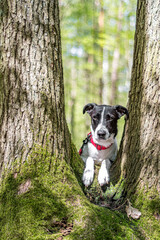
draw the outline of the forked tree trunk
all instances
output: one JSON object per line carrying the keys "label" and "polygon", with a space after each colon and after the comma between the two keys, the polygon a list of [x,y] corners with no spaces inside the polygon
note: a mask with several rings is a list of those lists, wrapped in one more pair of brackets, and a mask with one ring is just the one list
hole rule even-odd
{"label": "forked tree trunk", "polygon": [[[0,141],[0,148],[1,174],[5,168],[11,168],[12,164],[19,160],[22,167],[21,171],[8,174],[0,188],[0,238],[4,240],[9,239],[61,239],[70,234],[67,239],[106,239],[106,235],[109,239],[121,238],[130,239],[139,236],[139,232],[135,234],[127,222],[123,222],[121,217],[105,208],[101,208],[88,202],[85,197],[74,174],[75,172],[80,173],[82,167],[75,152],[72,156],[72,169],[63,158],[56,158],[52,154],[61,154],[70,160],[70,137],[66,125],[64,113],[64,101],[60,35],[58,7],[58,0],[39,0],[31,1],[7,0],[3,2],[1,29],[1,47],[0,94],[0,128],[1,132]],[[156,128],[158,121],[156,117],[158,107],[156,101],[157,94],[158,66],[156,57],[158,53],[158,41],[156,41],[154,55],[148,55],[145,61],[137,60],[145,74],[146,64],[152,60],[153,64],[150,68],[147,76],[142,82],[143,76],[132,74],[136,84],[136,76],[141,80],[141,84],[137,86],[136,93],[141,92],[141,85],[144,94],[140,95],[140,105],[137,97],[131,94],[131,100],[135,100],[137,105],[130,106],[130,115],[128,137],[128,143],[135,145],[126,145],[126,152],[129,156],[129,146],[136,157],[137,164],[146,157],[146,162],[151,164],[157,172],[157,149],[156,140],[157,132]],[[42,147],[41,152],[36,151],[29,155],[35,145]],[[148,86],[156,90],[148,96]],[[144,102],[144,107],[141,112],[142,101],[145,96],[148,102]],[[151,142],[149,155],[147,148],[148,138]],[[154,14],[157,19],[160,15],[158,7]],[[139,58],[141,58],[144,49],[141,45]],[[137,43],[141,43],[141,36],[137,35]],[[143,164],[146,168],[147,175],[149,172],[148,164]],[[127,169],[128,184],[130,184],[129,174]],[[143,134],[151,134],[155,133],[147,138]],[[146,119],[147,130],[144,123],[144,115]],[[131,140],[138,134],[138,140]],[[149,77],[152,77],[153,82],[148,81]],[[138,122],[137,129],[133,125]],[[150,123],[155,131],[151,131]],[[144,156],[139,154],[144,150]],[[154,10],[149,6],[148,11]],[[146,4],[142,2],[142,9]],[[157,177],[155,172],[154,183]],[[113,230],[113,218],[115,223]],[[132,87],[136,86],[132,82]],[[145,131],[141,133],[143,127]],[[133,164],[133,155],[131,159]],[[130,170],[130,166],[127,161],[128,166]]]}
{"label": "forked tree trunk", "polygon": [[24,1],[22,5],[21,1],[9,0],[4,2],[1,10],[2,14],[1,28],[0,32],[1,36],[1,58],[0,81],[0,164],[1,172],[4,167],[10,168],[15,159],[24,162],[35,144],[42,146],[47,145],[48,150],[52,153],[66,155],[69,160],[70,143],[70,139],[66,124],[64,112],[64,98],[63,75],[62,63],[59,19],[58,0],[51,1],[49,0],[43,1],[39,0],[31,1]]}
{"label": "forked tree trunk", "polygon": [[135,37],[134,56],[131,83],[131,89],[129,95],[129,120],[126,125],[125,132],[118,159],[113,169],[113,174],[117,179],[120,174],[119,167],[121,161],[121,174],[126,180],[125,191],[129,195],[139,189],[147,191],[155,189],[160,193],[160,156],[159,152],[160,140],[159,106],[160,102],[160,44],[160,31],[159,27],[160,17],[160,4],[159,0],[154,0],[141,1],[139,0],[137,10],[137,20]]}

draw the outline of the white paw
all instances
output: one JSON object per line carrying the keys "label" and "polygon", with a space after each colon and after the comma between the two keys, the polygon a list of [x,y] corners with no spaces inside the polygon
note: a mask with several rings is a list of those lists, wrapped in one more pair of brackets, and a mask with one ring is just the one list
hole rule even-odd
{"label": "white paw", "polygon": [[98,181],[101,187],[102,186],[106,184],[109,184],[110,179],[108,171],[105,169],[100,169],[98,177]]}
{"label": "white paw", "polygon": [[94,174],[94,170],[92,169],[85,169],[85,171],[84,171],[82,179],[85,186],[88,187],[93,181]]}

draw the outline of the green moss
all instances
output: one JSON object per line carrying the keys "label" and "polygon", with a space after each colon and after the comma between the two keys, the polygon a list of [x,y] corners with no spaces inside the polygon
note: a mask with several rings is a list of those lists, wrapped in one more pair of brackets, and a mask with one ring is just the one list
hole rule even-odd
{"label": "green moss", "polygon": [[82,160],[77,152],[77,150],[74,144],[72,143],[71,159],[70,164],[72,168],[73,169],[76,176],[81,187],[82,188],[83,188],[82,179],[82,175],[84,168],[84,164]]}
{"label": "green moss", "polygon": [[[76,185],[79,186],[77,180],[72,171],[63,159],[57,159],[52,156],[44,149],[36,147],[32,152],[28,160],[17,173],[18,168],[13,167],[14,170],[3,180],[3,185],[1,186],[0,199],[0,239],[38,239],[38,235],[42,239],[46,239],[47,232],[46,230],[52,219],[59,221],[65,217],[69,218],[72,214],[72,212],[69,205],[77,200],[77,195],[79,196],[84,195],[80,187],[77,188]],[[21,194],[18,194],[20,188],[29,178],[31,182],[31,185],[27,191]]]}
{"label": "green moss", "polygon": [[[73,153],[70,167],[64,159],[57,158],[48,153],[45,148],[41,148],[36,146],[30,155],[27,162],[20,166],[14,166],[12,171],[4,177],[0,190],[0,240],[31,240],[56,239],[64,234],[63,234],[70,225],[71,230],[62,238],[68,240],[84,239],[88,240],[125,239],[144,239],[143,235],[139,229],[137,222],[131,221],[126,217],[126,215],[117,211],[114,211],[91,204],[84,194],[79,183],[81,180],[81,175],[83,168],[83,163],[79,162],[80,160],[76,153],[74,146],[73,149]],[[16,164],[18,165],[18,160]]]}
{"label": "green moss", "polygon": [[142,212],[142,215],[140,219],[136,224],[142,231],[145,236],[146,239],[150,239],[159,240],[160,238],[160,201],[159,194],[157,190],[158,189],[151,189],[147,188],[149,189],[138,189],[136,194],[132,197],[132,201],[137,208]]}
{"label": "green moss", "polygon": [[119,182],[114,186],[111,182],[109,189],[108,187],[104,194],[104,197],[105,199],[110,198],[108,199],[112,198],[113,200],[117,200],[121,198],[123,193],[124,185],[125,182],[124,179],[120,179]]}
{"label": "green moss", "polygon": [[6,0],[0,0],[0,19],[5,16],[7,16],[9,12],[9,8],[8,3]]}

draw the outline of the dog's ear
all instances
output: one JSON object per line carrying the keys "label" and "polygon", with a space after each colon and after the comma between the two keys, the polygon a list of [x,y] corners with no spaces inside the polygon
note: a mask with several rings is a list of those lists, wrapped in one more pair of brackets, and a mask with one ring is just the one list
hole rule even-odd
{"label": "dog's ear", "polygon": [[83,115],[86,111],[88,114],[91,114],[92,111],[97,104],[93,103],[88,103],[88,104],[84,106],[83,111]]}
{"label": "dog's ear", "polygon": [[116,105],[115,108],[118,115],[118,118],[120,118],[124,115],[126,114],[128,120],[129,117],[129,114],[127,109],[124,107],[120,105]]}

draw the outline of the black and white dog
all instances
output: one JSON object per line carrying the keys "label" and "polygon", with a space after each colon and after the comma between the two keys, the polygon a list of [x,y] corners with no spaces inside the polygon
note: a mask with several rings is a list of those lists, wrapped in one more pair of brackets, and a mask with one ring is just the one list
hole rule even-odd
{"label": "black and white dog", "polygon": [[98,177],[98,181],[101,186],[108,184],[110,179],[109,174],[109,170],[112,163],[115,160],[117,152],[117,144],[116,140],[117,130],[117,120],[125,114],[129,117],[128,111],[125,107],[118,105],[114,106],[104,105],[98,105],[94,103],[90,103],[85,105],[83,109],[83,115],[86,111],[90,115],[91,119],[91,133],[89,133],[87,137],[83,142],[83,144],[79,152],[82,158],[85,163],[85,168],[82,179],[85,186],[89,186],[92,182],[94,177],[94,163],[101,164]]}

